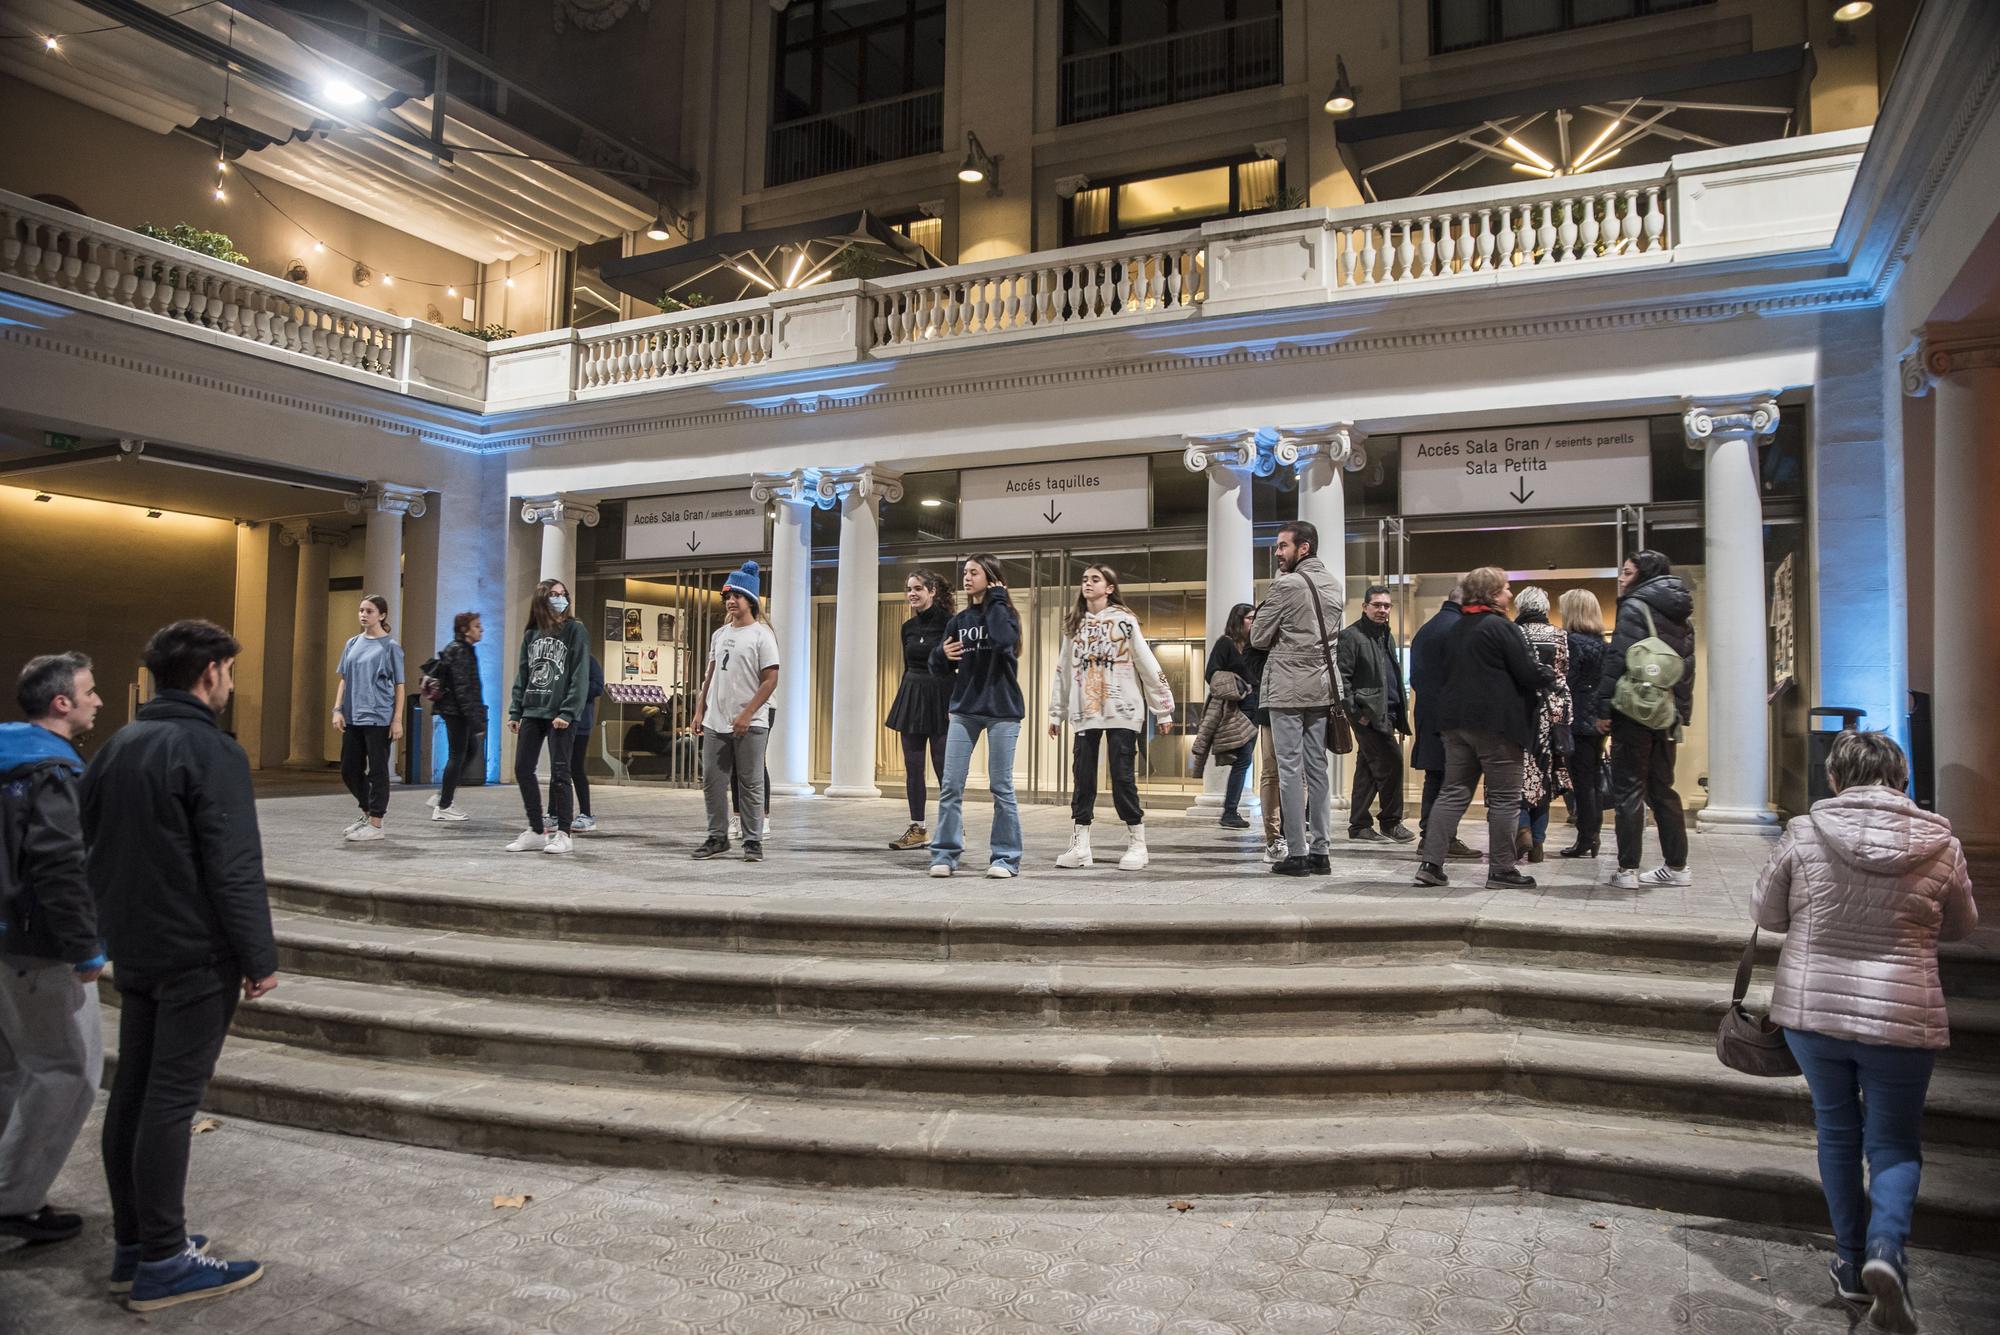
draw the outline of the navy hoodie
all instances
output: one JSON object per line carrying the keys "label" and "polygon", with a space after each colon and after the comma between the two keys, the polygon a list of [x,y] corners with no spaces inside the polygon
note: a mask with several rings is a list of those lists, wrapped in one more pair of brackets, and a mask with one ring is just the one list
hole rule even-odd
{"label": "navy hoodie", "polygon": [[[931,673],[952,683],[949,712],[956,715],[1018,720],[1025,716],[1024,700],[1016,677],[1021,635],[1020,621],[1003,586],[992,586],[987,591],[983,602],[958,611],[947,624],[942,638],[930,655]],[[945,654],[942,640],[956,637],[965,651],[955,665]]]}

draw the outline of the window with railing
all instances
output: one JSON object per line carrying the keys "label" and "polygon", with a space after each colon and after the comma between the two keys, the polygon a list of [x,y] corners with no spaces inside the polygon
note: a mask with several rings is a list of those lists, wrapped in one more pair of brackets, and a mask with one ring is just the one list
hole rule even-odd
{"label": "window with railing", "polygon": [[942,149],[946,0],[793,0],[775,19],[773,96],[766,159],[766,185],[779,185]]}
{"label": "window with railing", "polygon": [[1063,243],[1067,245],[1171,231],[1205,222],[1278,208],[1286,203],[1280,162],[1266,158],[1220,160],[1166,172],[1094,181],[1076,191],[1063,214]]}
{"label": "window with railing", "polygon": [[1283,77],[1280,0],[1065,0],[1059,94],[1061,124],[1071,124],[1280,83]]}
{"label": "window with railing", "polygon": [[1595,25],[1714,4],[1716,0],[1431,0],[1431,48],[1434,55]]}

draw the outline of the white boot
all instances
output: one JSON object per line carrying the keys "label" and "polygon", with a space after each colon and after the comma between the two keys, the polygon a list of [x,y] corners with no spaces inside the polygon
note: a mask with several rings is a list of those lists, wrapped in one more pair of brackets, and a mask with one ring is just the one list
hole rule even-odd
{"label": "white boot", "polygon": [[1093,866],[1093,859],[1090,844],[1090,827],[1086,825],[1075,825],[1068,849],[1056,858],[1056,864],[1063,868],[1081,868]]}
{"label": "white boot", "polygon": [[1148,866],[1149,861],[1144,824],[1140,823],[1128,826],[1128,846],[1118,864],[1121,870],[1141,870]]}

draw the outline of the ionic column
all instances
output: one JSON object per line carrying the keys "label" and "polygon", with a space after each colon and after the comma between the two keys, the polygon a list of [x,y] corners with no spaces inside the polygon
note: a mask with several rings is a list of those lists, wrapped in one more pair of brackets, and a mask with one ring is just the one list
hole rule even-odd
{"label": "ionic column", "polygon": [[[1184,453],[1184,465],[1192,472],[1205,474],[1208,481],[1208,525],[1206,563],[1206,648],[1223,634],[1233,604],[1254,601],[1254,562],[1253,479],[1258,460],[1257,442],[1251,433],[1238,436],[1189,438]],[[1194,804],[1196,809],[1220,808],[1227,784],[1228,766],[1208,766],[1203,791]],[[1245,805],[1250,805],[1256,791],[1254,773],[1247,777]]]}
{"label": "ionic column", "polygon": [[840,512],[840,533],[835,636],[832,735],[832,780],[825,794],[829,797],[876,797],[876,747],[882,724],[876,709],[879,636],[879,507],[882,500],[898,501],[903,493],[900,474],[871,465],[854,469],[822,471],[818,484],[823,494],[837,495]]}
{"label": "ionic column", "polygon": [[1780,413],[1774,398],[1758,397],[1745,400],[1689,404],[1683,418],[1687,444],[1705,452],[1704,548],[1705,588],[1701,617],[1707,646],[1705,663],[1709,768],[1708,801],[1696,820],[1702,832],[1775,834],[1778,820],[1769,803],[1768,625],[1757,440],[1775,433]]}
{"label": "ionic column", "polygon": [[770,619],[778,644],[781,667],[768,758],[772,791],[795,796],[814,795],[811,780],[812,605],[811,592],[812,561],[811,518],[814,508],[831,508],[838,498],[819,494],[817,470],[797,470],[791,473],[760,475],[752,484],[753,500],[776,507],[771,560]]}
{"label": "ionic column", "polygon": [[1320,535],[1321,549],[1316,553],[1341,587],[1343,602],[1345,585],[1345,515],[1343,473],[1357,471],[1366,465],[1366,455],[1360,444],[1363,437],[1346,424],[1330,428],[1314,428],[1295,435],[1281,432],[1273,453],[1278,465],[1293,468],[1298,490],[1298,518],[1315,526]]}
{"label": "ionic column", "polygon": [[1934,442],[1933,618],[1934,654],[1932,705],[1936,803],[1975,862],[1975,875],[2000,859],[2000,670],[2000,612],[1993,593],[1994,571],[2000,567],[2000,523],[1994,522],[1993,503],[2000,494],[2000,451],[1994,438],[2000,419],[2000,325],[1930,326],[1902,367],[1905,392],[1935,395]]}
{"label": "ionic column", "polygon": [[364,594],[379,594],[389,602],[392,633],[401,634],[403,523],[405,515],[421,517],[428,511],[424,491],[419,488],[379,482],[370,484],[362,497],[350,497],[345,504],[349,513],[366,515],[366,529],[364,549]]}
{"label": "ionic column", "polygon": [[521,511],[523,522],[541,525],[540,580],[560,580],[570,592],[572,603],[576,601],[576,537],[579,524],[595,528],[601,515],[597,506],[572,496],[558,494],[524,499]]}
{"label": "ionic column", "polygon": [[324,687],[328,613],[327,598],[331,547],[348,545],[348,533],[301,521],[284,524],[279,533],[280,544],[298,548],[291,678],[288,767],[317,769],[324,766],[324,738],[328,715]]}

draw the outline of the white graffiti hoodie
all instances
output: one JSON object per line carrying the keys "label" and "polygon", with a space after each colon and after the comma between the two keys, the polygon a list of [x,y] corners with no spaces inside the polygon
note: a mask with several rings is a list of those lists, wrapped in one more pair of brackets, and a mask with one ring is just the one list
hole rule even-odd
{"label": "white graffiti hoodie", "polygon": [[1175,706],[1171,690],[1134,614],[1124,607],[1110,606],[1099,612],[1086,612],[1075,631],[1064,637],[1052,681],[1048,712],[1050,723],[1068,722],[1076,730],[1119,728],[1136,731],[1143,729],[1148,704],[1156,716],[1170,719]]}

